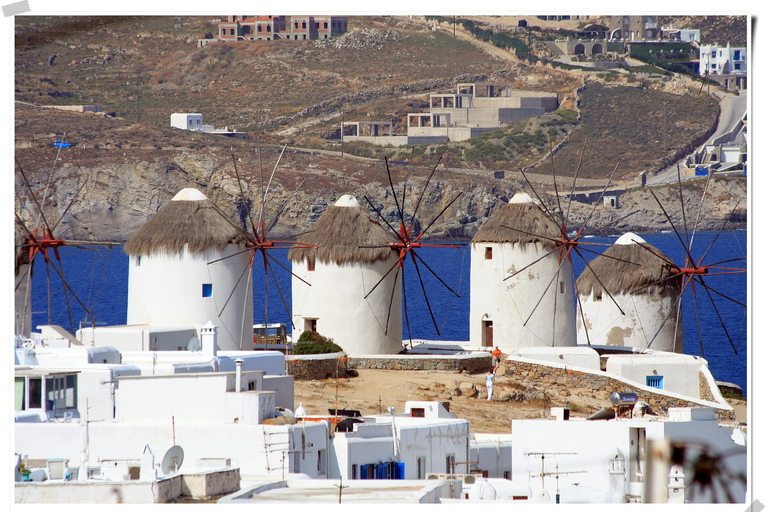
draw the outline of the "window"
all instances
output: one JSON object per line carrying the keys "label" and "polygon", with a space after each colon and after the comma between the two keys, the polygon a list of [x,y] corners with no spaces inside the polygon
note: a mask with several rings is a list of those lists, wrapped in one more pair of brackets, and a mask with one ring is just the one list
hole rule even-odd
{"label": "window", "polygon": [[38,409],[42,408],[42,378],[30,378],[29,381],[29,401],[28,401],[30,409]]}
{"label": "window", "polygon": [[25,377],[15,377],[14,395],[15,411],[26,410],[25,397]]}
{"label": "window", "polygon": [[311,258],[307,260],[307,270],[310,271],[315,271],[315,259],[313,258]]}
{"label": "window", "polygon": [[351,479],[357,479],[358,477],[357,475],[358,471],[357,467],[358,468],[357,464],[353,464],[351,470]]}
{"label": "window", "polygon": [[426,461],[425,457],[418,457],[417,460],[417,479],[424,479],[426,476]]}
{"label": "window", "polygon": [[326,449],[319,449],[317,455],[317,470],[318,474],[326,474]]}
{"label": "window", "polygon": [[449,474],[453,474],[454,472],[455,458],[454,454],[450,454],[446,456],[446,466],[445,473]]}
{"label": "window", "polygon": [[663,389],[663,377],[654,375],[655,376],[647,376],[646,379],[646,386],[651,387],[659,389]]}
{"label": "window", "polygon": [[734,64],[734,69],[736,70],[740,70],[741,68],[741,64],[737,62],[735,63]]}
{"label": "window", "polygon": [[425,416],[425,412],[424,408],[412,408],[411,411],[411,417],[415,417],[424,418]]}
{"label": "window", "polygon": [[208,283],[204,283],[203,285],[202,283],[202,297],[211,297],[212,295],[212,284]]}
{"label": "window", "polygon": [[45,391],[46,401],[46,411],[52,411],[58,415],[57,412],[66,409],[71,409],[76,407],[76,375],[68,375],[66,376],[52,376],[46,377],[46,387]]}
{"label": "window", "polygon": [[306,29],[307,28],[307,24],[305,20],[303,23],[302,21],[302,29]]}
{"label": "window", "polygon": [[135,266],[140,266],[141,264],[141,255],[140,255],[135,258]]}
{"label": "window", "polygon": [[491,260],[493,256],[493,248],[491,247],[486,247],[485,250],[485,259],[487,260]]}
{"label": "window", "polygon": [[326,22],[323,23],[323,28],[326,29],[328,28],[328,23]]}
{"label": "window", "polygon": [[230,35],[234,36],[235,34],[235,29],[230,29]]}
{"label": "window", "polygon": [[559,284],[560,289],[560,293],[563,294],[565,293],[565,285],[564,281],[560,281]]}

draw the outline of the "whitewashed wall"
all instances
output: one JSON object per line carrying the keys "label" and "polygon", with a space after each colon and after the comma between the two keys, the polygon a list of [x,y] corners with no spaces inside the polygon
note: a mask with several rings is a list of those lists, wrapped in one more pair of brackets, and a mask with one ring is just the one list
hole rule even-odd
{"label": "whitewashed wall", "polygon": [[[349,354],[390,354],[399,352],[402,348],[402,309],[400,276],[395,280],[396,269],[392,271],[368,298],[364,298],[395,263],[398,259],[394,255],[388,259],[370,264],[327,264],[317,261],[313,272],[308,270],[306,261],[293,264],[292,272],[312,285],[307,285],[295,277],[292,278],[292,309],[294,326],[293,336],[294,342],[306,328],[305,318],[317,318],[317,332],[332,339]],[[389,323],[386,317],[390,311]]]}
{"label": "whitewashed wall", "polygon": [[[472,243],[471,248],[470,322],[470,345],[477,348],[483,345],[483,321],[489,320],[493,322],[493,345],[498,347],[504,352],[511,352],[526,346],[572,346],[576,344],[575,313],[571,265],[567,260],[558,271],[560,264],[557,251],[512,278],[503,280],[508,276],[532,263],[551,251],[538,244],[518,244]],[[486,246],[492,249],[492,259],[485,259]],[[548,285],[555,275],[557,276],[547,290]]]}
{"label": "whitewashed wall", "polygon": [[[676,304],[676,294],[670,290],[661,293],[617,294],[613,296],[621,311],[605,291],[598,301],[593,292],[586,296],[580,296],[580,311],[577,315],[577,344],[586,345],[588,336],[589,344],[623,346],[641,348],[648,348],[670,352],[683,353],[682,313],[678,314]],[[584,327],[585,322],[589,328],[587,332]],[[584,321],[582,321],[581,311],[583,311]]]}
{"label": "whitewashed wall", "polygon": [[326,476],[317,471],[318,450],[324,450],[328,453],[328,422],[320,422],[303,425],[260,425],[176,422],[167,421],[162,423],[121,423],[95,422],[88,425],[78,423],[62,424],[16,424],[14,452],[27,455],[31,459],[43,459],[60,457],[70,459],[70,468],[78,466],[81,452],[87,448],[91,467],[97,467],[101,459],[129,459],[139,461],[147,444],[154,454],[156,463],[160,463],[165,452],[176,443],[185,451],[182,469],[195,467],[197,460],[204,458],[230,458],[234,467],[239,467],[243,478],[267,475],[281,477],[296,469],[290,465],[294,459],[300,462],[299,470],[313,478]]}
{"label": "whitewashed wall", "polygon": [[654,354],[644,354],[642,355],[611,355],[606,362],[606,373],[611,373],[642,384],[646,383],[646,378],[650,376],[663,377],[663,390],[693,397],[699,397],[699,377],[701,365],[707,362],[694,356]]}
{"label": "whitewashed wall", "polygon": [[[190,254],[185,250],[179,255],[156,254],[149,256],[130,256],[128,291],[127,324],[146,324],[156,326],[201,326],[210,321],[219,326],[218,345],[221,350],[234,350],[252,347],[253,331],[253,298],[251,274],[248,261],[250,253],[230,244],[224,251],[210,251],[200,254]],[[203,284],[212,284],[212,297],[203,297]],[[239,252],[243,254],[231,256]]]}

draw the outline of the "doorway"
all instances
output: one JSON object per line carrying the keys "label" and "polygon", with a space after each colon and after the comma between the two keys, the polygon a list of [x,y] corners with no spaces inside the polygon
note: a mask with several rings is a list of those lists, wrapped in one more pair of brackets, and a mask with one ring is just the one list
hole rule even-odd
{"label": "doorway", "polygon": [[483,347],[493,347],[493,322],[488,320],[482,321],[483,327],[482,326],[483,338]]}

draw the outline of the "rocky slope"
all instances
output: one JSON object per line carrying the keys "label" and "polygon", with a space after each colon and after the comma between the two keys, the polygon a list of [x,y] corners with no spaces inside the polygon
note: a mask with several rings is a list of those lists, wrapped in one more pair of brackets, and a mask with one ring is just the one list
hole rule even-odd
{"label": "rocky slope", "polygon": [[[279,147],[265,145],[260,154],[252,142],[167,129],[158,131],[100,116],[18,105],[16,140],[16,211],[32,226],[37,209],[19,170],[20,166],[52,225],[66,211],[55,235],[67,238],[124,241],[183,187],[196,187],[206,194],[232,218],[244,222],[247,217],[235,172],[237,166],[251,211],[257,215],[261,194],[278,159]],[[314,221],[343,194],[354,194],[363,205],[367,196],[393,225],[399,220],[383,161],[319,153],[300,153],[290,148],[282,157],[267,193],[266,219],[270,222],[283,209],[273,231],[274,237],[299,233],[310,228]],[[447,170],[441,165],[425,192],[416,223],[423,227],[448,207],[428,233],[433,237],[470,238],[489,217],[519,190],[534,195],[519,172],[506,171],[504,179],[497,179],[487,172]],[[574,202],[571,207],[569,226],[581,226],[587,218],[588,231],[612,223],[605,232],[669,230],[666,218],[647,189],[627,189],[616,208]],[[711,180],[703,205],[700,226],[718,230],[726,218],[732,220],[727,227],[745,227],[746,181],[743,177]],[[412,212],[432,168],[391,165],[393,179],[399,197],[402,193],[402,184],[408,182],[405,213]],[[656,194],[677,226],[683,225],[677,185],[656,189]],[[687,219],[695,219],[705,181],[701,180],[683,185]],[[550,210],[556,209],[551,176],[532,174],[527,175]],[[58,151],[51,144],[54,135],[40,128],[47,122],[71,128],[67,137],[75,146]],[[564,211],[568,200],[563,195],[573,183],[562,177],[557,181]],[[605,184],[600,179],[582,183],[599,191]]]}

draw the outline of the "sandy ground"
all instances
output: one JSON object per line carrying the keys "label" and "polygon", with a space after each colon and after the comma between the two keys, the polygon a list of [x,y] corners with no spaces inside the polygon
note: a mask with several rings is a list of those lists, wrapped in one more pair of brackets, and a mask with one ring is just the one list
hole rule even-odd
{"label": "sandy ground", "polygon": [[[585,417],[608,405],[607,392],[604,397],[596,395],[590,390],[573,389],[570,396],[560,403],[547,403],[533,401],[519,402],[501,401],[500,397],[505,393],[521,389],[510,376],[504,374],[503,363],[495,382],[492,401],[488,401],[485,386],[485,374],[463,374],[441,371],[418,371],[358,370],[358,377],[320,380],[296,380],[295,385],[295,408],[302,404],[309,414],[325,414],[332,408],[359,410],[362,415],[385,413],[391,405],[398,412],[403,412],[407,400],[434,400],[448,402],[450,413],[470,420],[473,433],[510,433],[510,420],[547,417],[551,406],[569,406],[571,417]],[[728,401],[735,406],[738,421],[746,422],[746,401]],[[470,392],[473,383],[477,393]],[[461,392],[460,396],[456,391],[457,387]]]}

